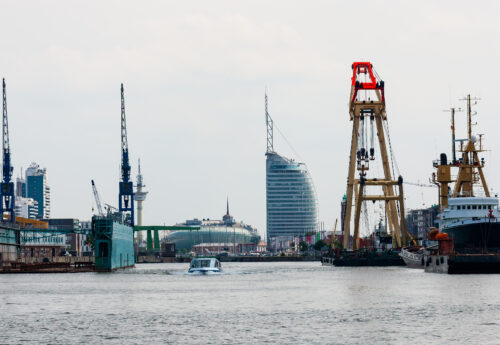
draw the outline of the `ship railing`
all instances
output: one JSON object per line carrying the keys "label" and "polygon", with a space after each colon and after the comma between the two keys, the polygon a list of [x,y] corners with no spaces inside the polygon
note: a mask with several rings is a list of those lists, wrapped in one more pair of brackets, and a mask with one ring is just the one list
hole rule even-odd
{"label": "ship railing", "polygon": [[116,222],[127,225],[130,225],[130,222],[124,219],[123,220],[123,215],[119,213],[112,213],[110,214],[105,216],[101,216],[95,215],[93,217],[94,220],[108,220],[110,219]]}
{"label": "ship railing", "polygon": [[[460,159],[455,160],[457,161],[448,160],[446,161],[446,165],[448,165],[458,167],[462,163]],[[474,161],[471,165],[478,167],[484,167],[484,161],[479,161],[481,162]],[[443,165],[440,159],[438,159],[433,161],[433,167],[436,168],[440,165]]]}
{"label": "ship railing", "polygon": [[471,217],[465,217],[455,218],[457,219],[452,221],[446,222],[447,226],[453,226],[460,225],[464,224],[464,221],[469,221],[474,222],[492,220],[496,221],[498,217],[492,216],[493,217],[487,216],[473,216]]}

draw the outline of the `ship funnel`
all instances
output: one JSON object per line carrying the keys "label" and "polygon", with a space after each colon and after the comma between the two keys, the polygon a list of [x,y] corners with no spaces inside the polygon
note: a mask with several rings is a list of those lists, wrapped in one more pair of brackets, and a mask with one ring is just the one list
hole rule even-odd
{"label": "ship funnel", "polygon": [[440,165],[447,165],[447,157],[445,153],[441,153],[440,158]]}

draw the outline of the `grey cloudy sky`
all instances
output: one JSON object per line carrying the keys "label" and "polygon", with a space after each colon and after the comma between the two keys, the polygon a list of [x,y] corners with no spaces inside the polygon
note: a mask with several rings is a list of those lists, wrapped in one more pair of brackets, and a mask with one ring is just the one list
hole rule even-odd
{"label": "grey cloudy sky", "polygon": [[[264,90],[268,86],[271,116],[311,170],[318,193],[321,219],[330,227],[339,214],[339,204],[345,189],[351,126],[347,110],[352,61],[371,61],[386,83],[387,106],[392,140],[400,170],[406,180],[427,182],[432,170],[432,162],[442,150],[449,152],[449,115],[441,110],[462,104],[457,100],[469,92],[481,98],[475,131],[486,135],[488,169],[490,187],[499,190],[500,144],[497,98],[499,74],[498,2],[432,1],[407,2],[397,1],[287,1],[48,1],[2,2],[0,14],[1,34],[0,74],[7,79],[10,133],[15,177],[34,160],[47,169],[52,193],[52,216],[90,219],[93,202],[90,180],[95,179],[104,203],[117,204],[120,152],[120,81],[125,83],[129,140],[134,181],[137,169],[137,158],[141,158],[145,182],[150,193],[144,205],[144,221],[148,224],[171,224],[195,217],[220,218],[225,210],[225,198],[229,195],[232,215],[265,231],[265,153]],[[437,198],[434,190],[406,187],[408,207],[434,204]],[[284,141],[276,138],[276,151],[293,156]]]}

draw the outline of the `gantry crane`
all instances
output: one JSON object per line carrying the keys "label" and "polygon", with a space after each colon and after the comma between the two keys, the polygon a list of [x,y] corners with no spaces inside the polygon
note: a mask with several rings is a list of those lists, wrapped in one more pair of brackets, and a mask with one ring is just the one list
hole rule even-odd
{"label": "gantry crane", "polygon": [[[387,119],[385,103],[384,82],[375,76],[373,67],[370,62],[354,62],[352,66],[353,71],[349,104],[350,120],[353,121],[353,126],[347,186],[343,241],[344,248],[348,248],[349,242],[352,207],[354,198],[354,230],[352,248],[358,249],[360,215],[364,201],[384,201],[389,230],[393,238],[393,245],[399,247],[406,242],[406,232],[404,220],[404,209],[403,180],[401,176],[396,180],[392,178],[384,128],[384,123]],[[375,159],[375,140],[378,140],[384,175],[382,178],[373,177],[368,179],[369,162]],[[382,187],[382,195],[366,195],[367,187]],[[355,178],[355,170],[359,171],[359,178]],[[398,217],[397,200],[399,203],[400,217]],[[394,190],[397,185],[399,190],[399,196]],[[373,130],[376,126],[376,136]]]}
{"label": "gantry crane", "polygon": [[119,212],[123,214],[129,212],[130,216],[129,220],[132,226],[134,226],[134,200],[133,183],[130,179],[131,168],[129,162],[129,156],[127,136],[126,123],[125,110],[124,91],[123,84],[121,84],[121,151],[122,155],[121,166],[121,179],[119,185]]}
{"label": "gantry crane", "polygon": [[94,182],[94,180],[91,180],[92,187],[95,200],[97,209],[99,216],[104,216],[103,210],[101,204],[98,192]]}
{"label": "gantry crane", "polygon": [[0,187],[0,213],[2,220],[4,212],[9,212],[11,222],[15,222],[15,204],[14,183],[11,181],[13,170],[11,163],[10,149],[8,125],[6,92],[6,86],[5,79],[3,79],[3,172],[2,181]]}

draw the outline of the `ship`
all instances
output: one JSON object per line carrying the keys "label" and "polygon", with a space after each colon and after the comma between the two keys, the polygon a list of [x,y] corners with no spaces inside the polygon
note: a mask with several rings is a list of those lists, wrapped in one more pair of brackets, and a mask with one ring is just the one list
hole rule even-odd
{"label": "ship", "polygon": [[443,209],[439,220],[441,232],[447,233],[450,238],[453,238],[455,250],[459,251],[470,252],[477,251],[481,252],[500,248],[500,212],[498,208],[499,201],[497,197],[458,197],[448,199],[448,207]]}
{"label": "ship", "polygon": [[92,232],[94,240],[95,250],[95,269],[98,271],[114,271],[123,268],[132,267],[135,265],[134,244],[134,232],[133,228],[128,222],[123,220],[116,214],[110,214],[106,216],[93,216],[92,221]]}
{"label": "ship", "polygon": [[[472,123],[471,96],[467,95],[467,112],[468,134],[467,139],[455,140],[454,111],[452,107],[452,160],[448,161],[445,153],[441,153],[439,161],[435,161],[433,165],[438,170],[433,175],[432,181],[439,186],[439,199],[440,213],[438,217],[439,231],[435,238],[438,242],[437,246],[424,250],[424,267],[426,272],[453,273],[500,273],[500,211],[498,210],[499,200],[497,196],[491,196],[483,170],[485,163],[484,158],[479,159],[479,153],[483,152],[482,135],[476,136],[472,134]],[[458,169],[457,177],[453,178],[451,172],[452,167]],[[457,160],[456,150],[457,141],[461,155]],[[453,191],[449,186],[453,183]]]}
{"label": "ship", "polygon": [[423,257],[424,251],[424,247],[422,246],[413,246],[411,247],[406,247],[402,248],[400,253],[399,254],[400,256],[403,260],[407,267],[412,268],[424,268],[424,261]]}
{"label": "ship", "polygon": [[409,268],[413,268],[424,269],[424,255],[425,251],[437,248],[438,244],[436,240],[436,236],[440,231],[435,227],[430,227],[427,240],[422,240],[422,245],[417,245],[415,242],[415,245],[402,248],[400,254],[399,254]]}

